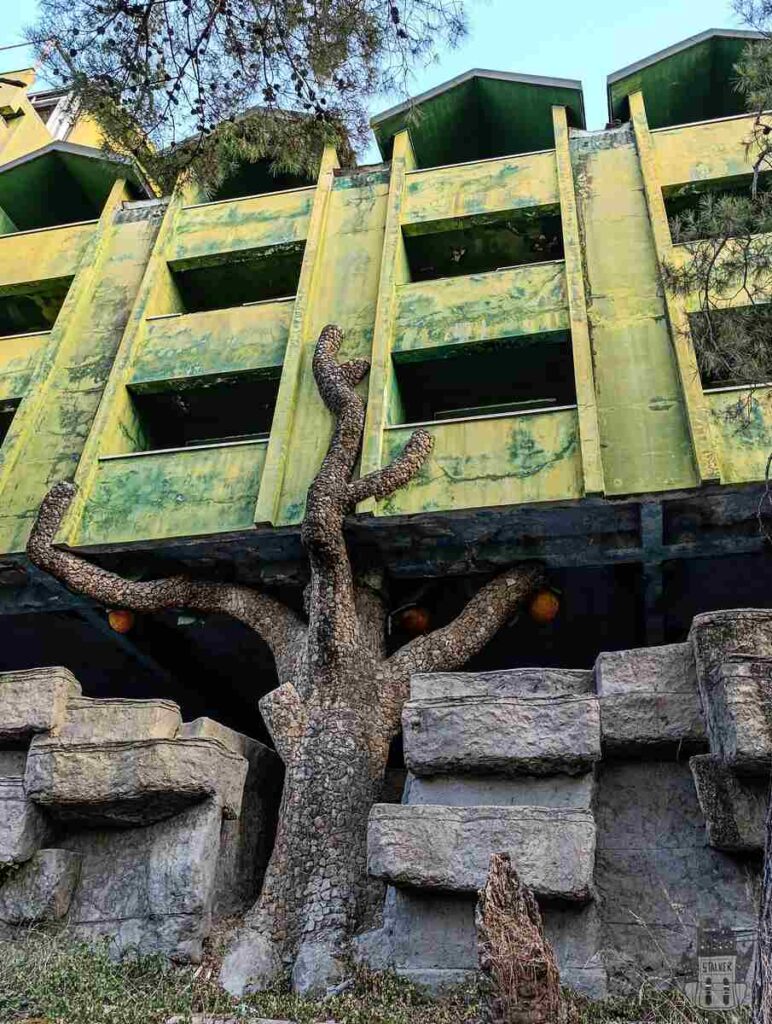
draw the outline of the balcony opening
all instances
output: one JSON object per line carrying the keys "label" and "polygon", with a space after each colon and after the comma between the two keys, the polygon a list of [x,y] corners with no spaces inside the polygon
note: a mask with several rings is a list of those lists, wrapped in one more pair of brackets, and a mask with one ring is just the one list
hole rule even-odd
{"label": "balcony opening", "polygon": [[250,250],[242,254],[230,253],[203,261],[199,259],[171,264],[169,268],[179,297],[182,312],[193,313],[233,307],[293,296],[297,291],[302,264],[305,242],[298,242]]}
{"label": "balcony opening", "polygon": [[[752,175],[738,175],[732,177],[668,187],[662,191],[673,243],[694,241],[715,236],[710,227],[705,203],[710,199],[714,201],[725,199],[747,200],[751,198]],[[758,187],[760,192],[772,192],[772,171],[760,174]],[[752,233],[764,230],[764,226],[758,226],[758,210],[755,215],[755,223],[749,228]],[[744,234],[742,217],[738,217],[738,233]]]}
{"label": "balcony opening", "polygon": [[563,239],[559,208],[550,206],[492,215],[482,215],[403,226],[404,241],[412,282],[489,272],[518,265],[563,259]]}
{"label": "balcony opening", "polygon": [[53,328],[65,299],[72,279],[68,277],[53,279],[41,283],[27,284],[0,289],[0,338],[20,334],[49,331]]}
{"label": "balcony opening", "polygon": [[772,383],[772,303],[710,311],[709,315],[702,311],[690,314],[689,321],[703,388],[710,389]]}
{"label": "balcony opening", "polygon": [[239,163],[231,169],[221,182],[210,194],[209,200],[213,202],[259,195],[316,185],[315,179],[308,176],[284,173],[271,173],[270,161],[264,160],[251,163]]}
{"label": "balcony opening", "polygon": [[565,331],[528,337],[510,338],[438,350],[426,350],[394,355],[396,391],[392,417],[394,423],[410,423],[546,410],[575,404],[575,388],[570,336]]}
{"label": "balcony opening", "polygon": [[10,400],[0,401],[0,446],[4,442],[12,423],[15,414],[19,404],[19,400]]}
{"label": "balcony opening", "polygon": [[160,450],[193,447],[210,444],[265,440],[269,437],[279,384],[280,369],[225,379],[221,377],[211,383],[191,382],[191,386],[170,390],[158,385],[149,390],[132,390],[133,403],[138,416],[144,441],[144,450]]}

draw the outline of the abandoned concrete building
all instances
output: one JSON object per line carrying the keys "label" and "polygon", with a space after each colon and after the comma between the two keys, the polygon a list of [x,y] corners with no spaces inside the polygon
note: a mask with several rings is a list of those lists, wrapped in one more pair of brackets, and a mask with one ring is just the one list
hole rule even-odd
{"label": "abandoned concrete building", "polygon": [[253,899],[270,852],[282,771],[256,706],[277,678],[267,646],[228,618],[166,612],[118,618],[33,569],[23,552],[39,503],[53,482],[75,479],[79,491],[58,540],[136,580],[172,571],[269,585],[299,607],[305,568],[298,531],[307,489],[327,446],[331,421],[313,385],[309,358],[321,327],[332,321],[346,329],[345,356],[371,359],[361,473],[380,468],[420,422],[432,432],[435,450],[417,478],[389,499],[360,506],[347,529],[352,558],[387,568],[393,645],[404,642],[406,608],[437,626],[451,617],[485,574],[523,559],[545,562],[561,612],[549,623],[521,615],[461,673],[415,676],[383,793],[369,820],[369,872],[386,884],[382,925],[356,939],[360,957],[437,987],[475,970],[473,907],[491,852],[505,849],[539,898],[565,981],[599,998],[644,975],[698,984],[698,952],[719,934],[734,956],[728,999],[741,998],[753,947],[772,733],[766,705],[772,692],[772,563],[756,518],[772,441],[772,383],[700,378],[688,325],[697,302],[669,291],[660,267],[684,259],[668,220],[706,192],[746,187],[752,171],[744,144],[751,123],[733,86],[733,68],[750,33],[711,30],[608,76],[609,127],[586,131],[580,82],[475,69],[373,119],[383,163],[344,170],[328,149],[315,181],[271,177],[262,165],[245,167],[205,202],[186,187],[160,199],[132,162],[101,150],[97,129],[55,92],[35,92],[33,72],[9,72],[0,81],[0,684],[0,863],[20,868],[0,877],[0,930],[55,917],[83,933],[195,960],[214,916],[235,913]]}

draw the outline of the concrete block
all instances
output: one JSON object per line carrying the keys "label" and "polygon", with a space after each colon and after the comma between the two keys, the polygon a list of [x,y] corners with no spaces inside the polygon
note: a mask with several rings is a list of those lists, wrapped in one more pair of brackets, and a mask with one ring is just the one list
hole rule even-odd
{"label": "concrete block", "polygon": [[731,851],[763,851],[765,842],[765,825],[769,788],[769,779],[739,776],[716,755],[702,755],[691,758],[689,763],[694,780],[699,803],[706,820],[708,842],[713,848]]}
{"label": "concrete block", "polygon": [[375,805],[371,811],[368,833],[368,869],[371,875],[396,885],[450,892],[477,892],[485,884],[491,853],[508,851],[521,878],[538,896],[583,902],[592,898],[595,830],[592,814],[583,810],[530,807],[469,807]]}
{"label": "concrete block", "polygon": [[143,700],[112,698],[93,699],[80,697],[68,701],[65,718],[62,723],[52,729],[50,736],[62,743],[99,743],[139,741],[149,739],[171,739],[176,736],[182,723],[179,707],[175,703],[165,700]]}
{"label": "concrete block", "polygon": [[28,861],[13,872],[0,888],[0,921],[8,925],[19,925],[58,920],[67,914],[78,879],[80,859],[77,854],[61,849],[45,849],[38,852]]}
{"label": "concrete block", "polygon": [[721,755],[728,762],[740,770],[767,771],[772,763],[772,736],[769,719],[764,712],[763,701],[769,699],[772,651],[772,611],[746,609],[713,612],[695,616],[689,637],[695,653],[698,681],[706,720],[711,752]]}
{"label": "concrete block", "polygon": [[192,721],[183,723],[180,730],[180,736],[184,738],[200,738],[218,741],[231,752],[245,756],[257,741],[208,717],[200,717]]}
{"label": "concrete block", "polygon": [[714,676],[714,683],[706,695],[710,703],[711,715],[710,748],[729,765],[741,772],[767,777],[772,763],[772,657],[761,657],[739,654],[732,654],[727,656]]}
{"label": "concrete block", "polygon": [[143,825],[171,816],[192,803],[214,796],[220,801],[225,817],[238,817],[248,765],[246,758],[229,751],[216,741],[192,738],[74,745],[41,737],[33,742],[28,755],[25,782],[28,797],[46,808],[58,819],[104,824]]}
{"label": "concrete block", "polygon": [[71,904],[68,922],[75,935],[89,941],[104,937],[112,939],[117,950],[135,946],[142,954],[159,953],[182,960],[196,961],[200,960],[203,939],[209,934],[220,840],[221,812],[218,800],[211,798],[186,809],[172,818],[143,828],[86,830],[69,835],[63,844],[82,858],[80,881]]}
{"label": "concrete block", "polygon": [[486,672],[421,673],[411,676],[411,700],[463,697],[509,697],[586,695],[594,692],[592,671],[555,668],[519,668]]}
{"label": "concrete block", "polygon": [[26,750],[0,750],[0,779],[16,777],[23,777],[25,773],[26,761]]}
{"label": "concrete block", "polygon": [[[385,898],[382,928],[360,935],[355,942],[356,956],[377,970],[390,969],[435,991],[473,975],[478,965],[477,940],[474,919],[476,894],[448,894],[416,889],[399,889],[389,886]],[[599,916],[595,905],[565,907],[551,903],[541,907],[546,935],[553,947],[564,983],[596,998],[601,998],[605,990],[605,971],[600,960],[601,941]]]}
{"label": "concrete block", "polygon": [[[696,977],[698,931],[707,921],[714,928],[733,928],[738,934],[738,957],[749,957],[756,925],[759,866],[755,858],[739,857],[713,849],[706,844],[704,816],[698,804],[693,777],[687,762],[663,761],[605,763],[600,767],[595,811],[597,838],[595,871],[603,953],[621,953],[634,965],[638,988],[644,978],[672,984],[673,980],[690,981]],[[613,995],[629,992],[621,971],[609,968],[609,992]]]}
{"label": "concrete block", "polygon": [[411,700],[405,704],[402,718],[405,761],[410,771],[419,776],[452,773],[505,774],[544,774],[586,772],[600,757],[600,719],[598,703],[594,696],[534,697],[481,697],[476,696]]}
{"label": "concrete block", "polygon": [[443,775],[428,777],[408,776],[402,803],[410,805],[423,805],[427,804],[471,807],[480,805],[562,807],[591,809],[595,786],[594,773],[588,772],[582,775],[528,776],[481,776]]}
{"label": "concrete block", "polygon": [[249,765],[243,792],[241,812],[238,819],[227,819],[223,821],[215,887],[214,912],[219,917],[232,916],[242,912],[252,905],[258,896],[265,870],[272,851],[284,776],[284,766],[278,755],[264,744],[228,729],[232,736],[228,741],[229,750],[238,750]]}
{"label": "concrete block", "polygon": [[67,700],[80,695],[81,689],[79,683],[67,669],[62,667],[51,667],[38,669],[0,673],[0,744],[28,742],[35,734],[48,731],[61,723],[65,717]]}
{"label": "concrete block", "polygon": [[604,748],[612,752],[631,752],[637,748],[687,747],[691,749],[704,749],[707,739],[696,675],[694,653],[689,643],[604,653],[598,657],[595,667],[596,687],[600,702],[602,740]]}
{"label": "concrete block", "polygon": [[18,776],[0,778],[0,865],[19,864],[29,860],[45,842],[49,833],[49,829],[46,817],[40,809],[27,799],[23,778]]}

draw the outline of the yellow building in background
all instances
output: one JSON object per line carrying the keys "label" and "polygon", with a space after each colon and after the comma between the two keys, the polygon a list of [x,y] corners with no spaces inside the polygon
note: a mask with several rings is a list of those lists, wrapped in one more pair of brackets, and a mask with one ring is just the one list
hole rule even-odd
{"label": "yellow building in background", "polygon": [[[747,571],[763,551],[755,514],[772,438],[772,388],[767,382],[701,380],[688,328],[697,303],[668,292],[660,268],[684,257],[672,242],[668,217],[705,191],[742,187],[752,170],[744,147],[751,121],[732,86],[733,67],[751,34],[713,29],[609,76],[609,127],[586,131],[580,82],[475,69],[373,120],[384,163],[342,171],[332,150],[325,151],[316,181],[270,177],[262,165],[244,168],[209,201],[197,203],[185,188],[159,199],[132,162],[101,150],[95,125],[75,115],[60,92],[35,92],[31,70],[0,75],[0,628],[6,668],[40,663],[40,647],[62,663],[99,637],[107,653],[76,674],[105,688],[112,669],[136,674],[138,690],[162,677],[173,695],[211,705],[206,674],[232,645],[232,625],[199,624],[184,681],[165,659],[173,633],[191,625],[151,616],[131,638],[112,636],[99,610],[34,574],[22,553],[39,501],[55,481],[74,478],[80,490],[60,540],[139,575],[174,568],[293,587],[303,575],[298,529],[307,489],[326,449],[332,423],[313,386],[310,357],[321,326],[334,321],[347,331],[343,356],[370,359],[362,473],[382,466],[421,423],[435,436],[433,457],[412,484],[380,504],[360,508],[350,522],[354,551],[388,565],[398,603],[442,582],[445,595],[463,591],[469,576],[525,557],[545,560],[564,593],[565,622],[539,641],[540,657],[566,664],[590,663],[598,649],[680,638],[697,610],[765,602]],[[227,669],[235,717],[248,687],[235,663]],[[537,649],[511,640],[490,656],[511,663]]]}

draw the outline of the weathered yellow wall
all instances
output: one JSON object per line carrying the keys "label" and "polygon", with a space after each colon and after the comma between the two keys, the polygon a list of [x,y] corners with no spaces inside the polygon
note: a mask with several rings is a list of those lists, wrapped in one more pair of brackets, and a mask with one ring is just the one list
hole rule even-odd
{"label": "weathered yellow wall", "polygon": [[[512,338],[572,331],[578,408],[434,422],[435,451],[415,482],[384,503],[367,503],[358,511],[383,516],[581,499],[585,494],[630,495],[696,487],[713,457],[724,485],[761,479],[772,438],[772,403],[769,388],[742,395],[748,415],[737,417],[738,392],[707,393],[683,375],[692,355],[689,337],[673,329],[674,317],[685,315],[664,292],[658,263],[666,252],[661,189],[748,172],[742,148],[747,118],[648,132],[642,107],[634,104],[638,147],[630,129],[598,133],[570,132],[562,107],[554,110],[556,150],[417,171],[407,131],[396,137],[392,165],[341,173],[331,149],[324,156],[317,186],[200,205],[183,188],[149,218],[120,215],[124,186],[117,185],[99,222],[0,236],[0,292],[54,279],[73,279],[53,331],[0,339],[0,399],[22,402],[0,453],[0,551],[20,550],[41,495],[57,479],[75,477],[80,491],[61,536],[71,544],[107,544],[250,530],[255,523],[298,524],[307,490],[326,448],[333,424],[312,383],[311,358],[319,330],[335,321],[347,332],[341,358],[367,357],[373,370],[360,387],[369,402],[361,467],[371,472],[395,454],[409,436],[391,358]],[[160,390],[240,373],[279,370],[282,376],[270,440],[148,453],[130,389]],[[466,217],[549,207],[562,210],[566,260],[411,284],[403,236]],[[287,244],[305,245],[298,295],[282,301],[186,314],[169,267],[233,258]],[[49,141],[41,120],[29,119],[0,132],[0,163]],[[94,126],[83,121],[70,137],[82,142],[94,138]]]}
{"label": "weathered yellow wall", "polygon": [[[15,551],[23,546],[39,502],[53,482],[73,478],[107,379],[158,228],[158,222],[150,220],[116,223],[114,216],[127,191],[120,181],[115,187],[101,219],[85,250],[54,328],[37,347],[35,367],[23,393],[10,396],[22,400],[0,452],[0,550]],[[8,342],[0,338],[0,350]]]}
{"label": "weathered yellow wall", "polygon": [[573,140],[572,154],[579,212],[583,230],[588,293],[587,298],[593,350],[606,493],[627,494],[695,486],[697,482],[686,412],[673,351],[637,152],[631,133],[624,129]]}

